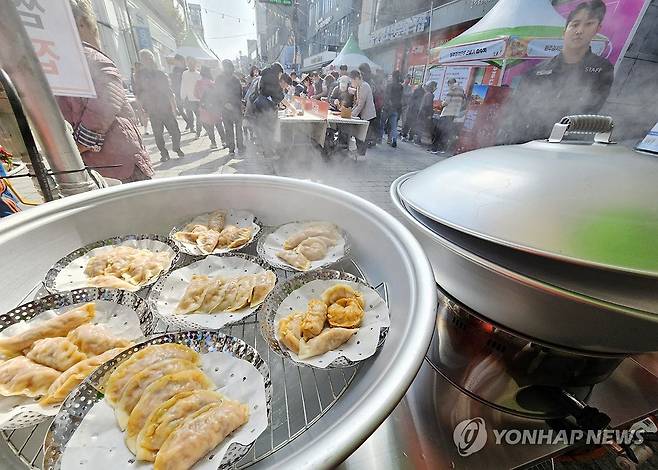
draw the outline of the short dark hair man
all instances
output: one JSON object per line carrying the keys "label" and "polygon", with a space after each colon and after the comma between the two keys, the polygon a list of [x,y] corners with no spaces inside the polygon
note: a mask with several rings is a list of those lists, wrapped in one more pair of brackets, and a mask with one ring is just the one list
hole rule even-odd
{"label": "short dark hair man", "polygon": [[347,76],[348,74],[348,66],[344,64],[341,64],[339,68],[339,72],[340,76]]}
{"label": "short dark hair man", "polygon": [[541,63],[525,74],[508,107],[505,123],[501,132],[500,143],[517,143],[537,139],[544,139],[549,136],[553,125],[566,115],[581,114],[597,114],[607,99],[613,82],[614,68],[609,61],[593,53],[590,46],[591,42],[599,31],[606,12],[605,4],[600,0],[591,0],[579,4],[568,16],[564,32],[564,46],[559,55]]}

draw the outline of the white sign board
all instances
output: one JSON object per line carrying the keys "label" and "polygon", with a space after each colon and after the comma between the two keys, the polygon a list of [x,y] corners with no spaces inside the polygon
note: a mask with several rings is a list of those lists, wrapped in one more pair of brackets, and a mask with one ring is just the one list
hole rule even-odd
{"label": "white sign board", "polygon": [[18,13],[30,39],[54,95],[84,97],[97,97],[70,6],[69,0],[12,0],[16,6]]}
{"label": "white sign board", "polygon": [[466,90],[470,79],[473,67],[465,66],[451,66],[446,68],[446,72],[444,76],[444,81],[439,90],[440,94],[438,99],[443,102],[447,98],[447,94],[449,90],[448,82],[451,78],[455,79],[457,83],[462,89]]}
{"label": "white sign board", "polygon": [[503,38],[499,40],[495,40],[444,48],[440,48],[439,63],[457,62],[467,60],[477,60],[494,59],[503,57],[505,52],[506,42]]}
{"label": "white sign board", "polygon": [[636,148],[639,150],[655,153],[658,153],[658,122]]}
{"label": "white sign board", "polygon": [[[526,57],[533,58],[550,58],[558,55],[562,50],[564,41],[563,39],[553,38],[538,38],[529,40],[527,47]],[[607,45],[606,41],[600,40],[593,40],[590,44],[593,53],[597,55],[602,55]],[[512,49],[512,55],[515,56],[514,49]]]}
{"label": "white sign board", "polygon": [[378,29],[371,33],[370,37],[373,45],[375,45],[390,41],[399,39],[425,31],[429,25],[430,21],[430,17],[428,13],[423,13],[396,22],[391,25]]}

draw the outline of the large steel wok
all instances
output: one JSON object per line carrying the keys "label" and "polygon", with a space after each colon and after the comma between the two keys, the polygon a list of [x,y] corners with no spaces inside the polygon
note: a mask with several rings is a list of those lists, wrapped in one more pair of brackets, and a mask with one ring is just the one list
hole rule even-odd
{"label": "large steel wok", "polygon": [[[603,117],[578,116],[564,119],[556,128],[552,139],[519,145],[481,149],[448,159],[419,172],[402,176],[393,183],[390,193],[394,203],[425,249],[431,261],[437,282],[451,295],[467,306],[496,323],[522,335],[556,345],[583,351],[620,354],[658,350],[658,175],[658,159],[608,142],[612,126],[611,119]],[[595,142],[560,142],[565,131],[598,133]]]}
{"label": "large steel wok", "polygon": [[[255,464],[253,468],[331,468],[350,455],[385,419],[405,393],[421,365],[431,337],[435,320],[437,296],[431,267],[417,240],[393,217],[370,203],[348,193],[321,185],[293,179],[251,175],[188,177],[136,183],[75,196],[48,204],[14,216],[0,223],[0,250],[2,254],[3,278],[0,284],[0,310],[6,311],[16,306],[40,283],[49,267],[61,257],[86,244],[120,234],[149,233],[167,234],[173,225],[189,217],[221,207],[250,208],[266,226],[297,220],[325,219],[337,223],[351,235],[352,254],[372,283],[386,282],[391,314],[391,326],[384,346],[373,359],[363,362],[346,390],[315,423],[288,443]],[[273,410],[276,418],[282,410]]]}

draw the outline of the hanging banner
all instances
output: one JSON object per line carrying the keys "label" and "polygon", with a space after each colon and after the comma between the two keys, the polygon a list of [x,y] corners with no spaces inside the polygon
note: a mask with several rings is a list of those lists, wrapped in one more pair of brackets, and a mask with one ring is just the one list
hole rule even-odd
{"label": "hanging banner", "polygon": [[642,141],[637,145],[636,149],[639,150],[658,154],[658,122]]}
{"label": "hanging banner", "polygon": [[378,45],[386,42],[403,38],[423,32],[429,27],[430,21],[430,17],[428,13],[423,13],[396,22],[391,25],[376,30],[369,35],[373,45]]}
{"label": "hanging banner", "polygon": [[[529,58],[551,58],[558,55],[562,51],[564,42],[563,38],[521,38],[517,36],[511,36],[506,56],[508,58],[520,59]],[[593,39],[590,44],[593,53],[600,56],[603,55],[609,42],[604,39]]]}
{"label": "hanging banner", "polygon": [[84,53],[82,45],[68,0],[12,0],[15,5],[54,95],[95,98],[96,94]]}
{"label": "hanging banner", "polygon": [[[606,5],[606,14],[604,18],[599,32],[609,40],[610,46],[603,56],[609,60],[616,68],[623,57],[642,18],[650,2],[649,0],[602,0]],[[569,14],[583,0],[556,0],[554,7],[559,13],[566,18]]]}
{"label": "hanging banner", "polygon": [[487,41],[439,49],[439,63],[444,63],[457,62],[465,60],[486,60],[500,58],[504,57],[507,42],[503,39],[498,39]]}

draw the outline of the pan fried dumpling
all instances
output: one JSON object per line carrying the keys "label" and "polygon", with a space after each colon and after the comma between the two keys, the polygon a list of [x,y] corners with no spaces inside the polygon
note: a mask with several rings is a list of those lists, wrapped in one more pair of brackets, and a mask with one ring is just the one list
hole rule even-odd
{"label": "pan fried dumpling", "polygon": [[127,446],[133,454],[136,454],[136,440],[138,435],[144,427],[149,416],[161,405],[178,393],[188,391],[209,389],[213,389],[214,385],[210,379],[199,369],[193,369],[167,375],[157,380],[148,386],[135,406],[132,411],[126,427],[125,440]]}
{"label": "pan fried dumpling", "polygon": [[277,256],[291,266],[303,271],[307,270],[311,267],[311,263],[305,256],[300,253],[294,251],[286,250],[284,251],[277,252]]}
{"label": "pan fried dumpling", "polygon": [[329,306],[327,318],[329,323],[332,327],[342,327],[351,328],[359,326],[364,316],[364,311],[356,298],[343,298],[338,300],[333,304]]}
{"label": "pan fried dumpling", "polygon": [[336,302],[337,300],[345,298],[355,298],[358,302],[362,309],[365,307],[365,302],[362,294],[354,289],[350,286],[346,284],[337,284],[327,289],[326,289],[322,295],[322,300],[329,306]]}
{"label": "pan fried dumpling", "polygon": [[196,368],[196,365],[188,361],[177,359],[170,359],[158,362],[146,368],[137,374],[128,382],[124,388],[120,399],[115,409],[115,413],[120,429],[125,429],[131,412],[148,386],[152,383],[166,375],[187,370]]}
{"label": "pan fried dumpling", "polygon": [[101,287],[117,289],[130,291],[134,291],[139,290],[139,287],[132,284],[122,279],[113,276],[107,275],[103,275],[99,276],[93,277],[88,280],[89,287]]}
{"label": "pan fried dumpling", "polygon": [[195,351],[183,345],[172,343],[166,343],[149,346],[135,353],[131,357],[120,364],[109,377],[105,385],[105,397],[110,405],[115,407],[121,397],[124,388],[131,379],[135,375],[151,365],[164,360],[177,358],[188,361],[196,365],[200,364],[200,355]]}
{"label": "pan fried dumpling", "polygon": [[357,329],[335,328],[327,328],[317,336],[308,341],[300,340],[298,357],[303,360],[320,355],[337,348],[348,341],[358,330]]}
{"label": "pan fried dumpling", "polygon": [[124,350],[122,348],[118,348],[107,351],[100,355],[92,357],[77,363],[59,376],[48,389],[48,393],[38,402],[43,405],[62,402],[74,388],[80,384],[83,380],[94,372],[99,366],[113,358]]}
{"label": "pan fried dumpling", "polygon": [[301,327],[302,319],[304,312],[293,312],[293,313],[284,318],[279,321],[279,337],[282,343],[289,349],[296,353],[299,353],[299,344],[302,337]]}
{"label": "pan fried dumpling", "polygon": [[233,400],[225,399],[218,403],[210,404],[193,414],[168,437],[157,454],[154,463],[154,470],[186,470],[190,468],[210,451],[216,447],[235,430],[247,422],[249,418],[249,411],[248,406]]}
{"label": "pan fried dumpling", "polygon": [[210,278],[205,275],[200,275],[194,274],[191,279],[190,283],[187,288],[175,311],[176,314],[183,314],[193,312],[199,308],[203,302],[206,290],[210,283]]}
{"label": "pan fried dumpling", "polygon": [[226,213],[223,211],[215,211],[209,215],[208,222],[208,229],[213,231],[220,232],[224,229],[226,217]]}
{"label": "pan fried dumpling", "polygon": [[92,320],[95,315],[95,304],[89,303],[57,316],[38,324],[23,332],[13,336],[0,338],[0,351],[9,356],[18,355],[22,351],[30,347],[36,340],[52,337],[64,336],[70,331],[79,326]]}
{"label": "pan fried dumpling", "polygon": [[[60,371],[64,371],[81,361],[87,359],[87,355],[80,351],[77,346],[66,338],[60,337],[46,338],[36,341],[26,355],[27,358],[37,363]],[[82,328],[84,325],[77,328]]]}
{"label": "pan fried dumpling", "polygon": [[35,397],[44,395],[55,380],[60,376],[60,372],[49,367],[38,364],[23,356],[18,356],[0,364],[0,395],[7,396],[24,395],[30,397]]}
{"label": "pan fried dumpling", "polygon": [[137,460],[154,461],[156,454],[172,432],[176,430],[189,416],[209,404],[219,402],[223,399],[220,393],[210,390],[200,390],[196,391],[178,393],[164,403],[151,414],[137,439]]}
{"label": "pan fried dumpling", "polygon": [[264,300],[274,287],[276,283],[276,276],[273,271],[268,270],[263,273],[255,275],[253,291],[249,303],[250,307],[253,307],[263,302]]}
{"label": "pan fried dumpling", "polygon": [[76,328],[67,335],[67,339],[77,346],[83,352],[88,355],[99,355],[111,349],[128,347],[132,345],[131,341],[113,336],[111,332],[101,325],[85,324]]}
{"label": "pan fried dumpling", "polygon": [[304,315],[302,320],[301,327],[302,334],[304,339],[308,340],[318,335],[322,332],[327,316],[327,305],[323,302],[317,299],[313,299],[308,302],[307,311]]}
{"label": "pan fried dumpling", "polygon": [[213,252],[217,246],[220,236],[219,232],[213,230],[209,230],[201,234],[200,234],[196,241],[198,248],[205,254],[209,254]]}

